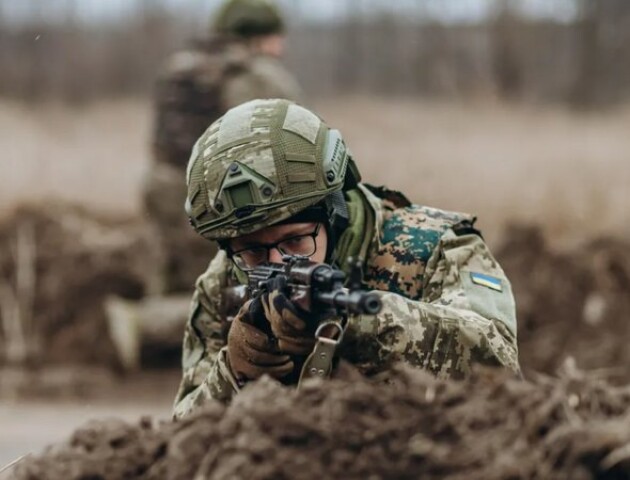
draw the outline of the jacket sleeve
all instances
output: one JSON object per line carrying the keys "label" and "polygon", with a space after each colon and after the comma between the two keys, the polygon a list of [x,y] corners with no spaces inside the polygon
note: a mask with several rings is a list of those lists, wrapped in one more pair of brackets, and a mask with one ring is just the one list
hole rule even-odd
{"label": "jacket sleeve", "polygon": [[207,271],[198,279],[192,301],[184,336],[182,362],[183,376],[175,399],[174,418],[181,418],[205,402],[212,399],[228,402],[238,390],[238,385],[231,372],[227,362],[225,341],[223,337],[219,308],[221,289],[226,285],[227,271],[227,259],[224,252],[220,251],[210,264]]}
{"label": "jacket sleeve", "polygon": [[468,375],[474,363],[507,367],[515,372],[520,372],[516,340],[516,320],[515,305],[510,284],[503,271],[480,236],[472,234],[458,236],[451,230],[446,230],[427,264],[423,277],[422,294],[420,299],[410,299],[396,293],[382,292],[382,311],[375,316],[359,316],[349,319],[342,354],[367,374],[376,372],[399,360],[427,370],[441,378],[461,378]]}

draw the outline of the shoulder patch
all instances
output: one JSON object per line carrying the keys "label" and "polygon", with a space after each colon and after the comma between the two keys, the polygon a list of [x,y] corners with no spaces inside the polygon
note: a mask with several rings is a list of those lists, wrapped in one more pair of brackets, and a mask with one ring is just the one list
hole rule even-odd
{"label": "shoulder patch", "polygon": [[502,292],[503,290],[501,279],[488,275],[475,272],[470,272],[470,276],[473,283],[486,287],[499,292]]}

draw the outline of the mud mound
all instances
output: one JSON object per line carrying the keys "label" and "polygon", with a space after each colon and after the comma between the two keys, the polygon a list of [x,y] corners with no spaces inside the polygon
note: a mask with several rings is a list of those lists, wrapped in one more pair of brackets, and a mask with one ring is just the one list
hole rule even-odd
{"label": "mud mound", "polygon": [[513,226],[506,232],[504,245],[497,251],[497,256],[512,283],[517,304],[520,362],[526,371],[554,372],[571,356],[581,369],[604,369],[611,378],[626,382],[630,381],[630,349],[627,345],[630,341],[630,301],[630,241],[606,238],[594,240],[572,249],[563,251],[554,250],[544,239],[539,227]]}
{"label": "mud mound", "polygon": [[[108,334],[104,300],[111,295],[136,300],[159,279],[157,272],[150,269],[159,253],[153,249],[148,226],[136,221],[117,221],[98,217],[75,207],[55,205],[21,209],[0,224],[0,352],[8,363],[95,363],[107,365],[118,364],[118,356]],[[571,250],[555,251],[544,239],[539,228],[526,226],[514,226],[507,230],[504,243],[496,253],[513,284],[518,310],[520,358],[524,370],[553,373],[571,356],[582,369],[605,369],[611,378],[630,383],[630,350],[627,346],[630,339],[630,272],[630,242],[612,239],[598,239]],[[163,359],[163,350],[152,356]],[[173,351],[177,358],[178,346]]]}
{"label": "mud mound", "polygon": [[630,458],[626,449],[630,438],[630,388],[610,387],[599,380],[574,373],[555,381],[543,376],[529,382],[516,380],[496,371],[481,372],[469,381],[459,383],[439,381],[422,372],[399,368],[371,381],[351,374],[350,379],[311,384],[299,392],[265,379],[250,386],[228,407],[214,403],[184,421],[153,426],[146,420],[135,426],[117,421],[91,423],[75,432],[67,443],[49,448],[42,456],[23,461],[16,469],[16,480],[129,479],[219,479],[236,478],[259,479],[303,479],[326,478],[368,479],[390,478],[457,479],[630,479]]}
{"label": "mud mound", "polygon": [[108,338],[103,303],[106,297],[113,294],[127,298],[140,298],[144,284],[142,268],[147,265],[147,242],[144,227],[136,222],[116,221],[97,217],[78,208],[61,205],[45,206],[21,208],[0,224],[0,316],[2,320],[0,340],[7,343],[7,358],[1,359],[11,362],[88,362],[109,363],[115,361],[114,349]]}

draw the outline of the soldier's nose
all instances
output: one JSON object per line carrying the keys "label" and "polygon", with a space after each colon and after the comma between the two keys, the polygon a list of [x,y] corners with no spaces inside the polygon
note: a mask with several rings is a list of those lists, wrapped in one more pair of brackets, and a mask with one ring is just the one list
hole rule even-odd
{"label": "soldier's nose", "polygon": [[270,250],[269,255],[269,262],[272,263],[282,263],[282,255],[278,249],[274,248]]}

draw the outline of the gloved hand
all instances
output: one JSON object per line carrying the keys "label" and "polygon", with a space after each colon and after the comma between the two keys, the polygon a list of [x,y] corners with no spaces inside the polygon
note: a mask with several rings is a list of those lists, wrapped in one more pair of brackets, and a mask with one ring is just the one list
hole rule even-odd
{"label": "gloved hand", "polygon": [[266,374],[278,379],[282,378],[292,372],[294,364],[289,355],[280,352],[275,340],[258,327],[262,325],[261,320],[266,323],[261,299],[257,298],[249,301],[244,304],[232,322],[227,341],[227,351],[228,362],[233,374],[240,380],[247,379],[252,380]]}
{"label": "gloved hand", "polygon": [[312,352],[315,342],[314,333],[318,323],[314,315],[308,313],[293,304],[286,294],[286,280],[284,276],[280,275],[270,281],[267,294],[263,295],[262,301],[265,315],[270,324],[272,333],[278,339],[278,347],[280,351],[294,355],[307,355]]}

